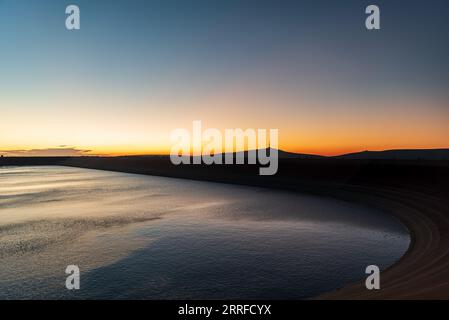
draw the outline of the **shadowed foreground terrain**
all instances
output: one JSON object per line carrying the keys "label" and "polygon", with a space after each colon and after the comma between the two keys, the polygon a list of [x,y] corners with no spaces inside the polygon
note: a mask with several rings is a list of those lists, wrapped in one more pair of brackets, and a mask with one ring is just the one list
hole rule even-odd
{"label": "shadowed foreground terrain", "polygon": [[449,160],[378,160],[320,158],[306,159],[289,157],[279,159],[279,172],[273,176],[258,176],[258,165],[189,165],[173,166],[167,156],[103,157],[0,158],[0,166],[19,165],[59,165],[133,173],[210,181],[286,189],[301,192],[307,192],[361,203],[381,209],[394,215],[409,229],[411,236],[411,243],[408,251],[399,262],[381,273],[381,290],[375,291],[366,290],[363,283],[356,283],[334,292],[328,293],[316,298],[324,299],[449,299]]}

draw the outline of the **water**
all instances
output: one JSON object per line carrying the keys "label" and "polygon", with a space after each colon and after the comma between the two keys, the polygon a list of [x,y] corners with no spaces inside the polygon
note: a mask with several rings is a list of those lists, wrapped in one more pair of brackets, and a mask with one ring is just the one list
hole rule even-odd
{"label": "water", "polygon": [[[60,299],[95,299],[297,299],[309,297],[338,288],[365,277],[365,267],[373,263],[384,269],[399,259],[406,251],[410,241],[406,230],[393,217],[378,211],[342,201],[306,195],[248,187],[83,169],[51,166],[45,167],[0,167],[0,299]],[[68,291],[65,287],[65,268],[69,265],[78,265],[81,271],[81,291]]]}

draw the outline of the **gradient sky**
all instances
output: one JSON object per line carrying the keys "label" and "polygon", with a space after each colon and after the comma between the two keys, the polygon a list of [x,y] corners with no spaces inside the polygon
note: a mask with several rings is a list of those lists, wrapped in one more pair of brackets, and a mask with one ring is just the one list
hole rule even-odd
{"label": "gradient sky", "polygon": [[[3,154],[130,154],[167,153],[170,149],[169,133],[176,128],[191,128],[193,120],[202,120],[204,127],[227,128],[279,128],[280,148],[291,151],[329,155],[369,149],[376,150],[399,148],[449,148],[449,2],[444,0],[411,1],[395,0],[341,0],[274,1],[260,0],[159,0],[80,0],[64,1],[0,0],[0,149]],[[367,31],[365,27],[365,6],[376,3],[381,9],[381,31]],[[65,6],[76,3],[81,8],[81,31],[65,30]]]}

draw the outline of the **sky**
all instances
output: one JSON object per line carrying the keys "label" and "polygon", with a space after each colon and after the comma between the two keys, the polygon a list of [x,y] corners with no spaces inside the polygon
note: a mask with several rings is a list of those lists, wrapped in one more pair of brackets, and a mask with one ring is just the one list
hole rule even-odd
{"label": "sky", "polygon": [[[80,155],[165,154],[171,150],[170,132],[177,128],[191,129],[193,120],[201,120],[204,128],[279,129],[279,148],[288,151],[332,155],[356,151],[407,148],[449,148],[449,2],[444,0],[416,1],[392,0],[303,0],[292,1],[268,0],[35,0],[0,0],[0,153],[8,155]],[[81,30],[69,31],[65,28],[65,7],[71,4],[77,4],[81,11]],[[365,28],[365,8],[372,3],[378,5],[381,12],[381,30],[369,31]]]}

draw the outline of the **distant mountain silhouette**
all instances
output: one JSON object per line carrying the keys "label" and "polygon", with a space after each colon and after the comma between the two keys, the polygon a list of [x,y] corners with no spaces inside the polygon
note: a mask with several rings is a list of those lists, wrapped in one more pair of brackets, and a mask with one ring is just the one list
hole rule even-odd
{"label": "distant mountain silhouette", "polygon": [[345,159],[357,159],[361,160],[365,159],[370,160],[383,160],[381,159],[390,160],[449,160],[449,149],[395,149],[397,150],[374,151],[366,151],[346,154],[334,157],[334,158]]}
{"label": "distant mountain silhouette", "polygon": [[[366,151],[344,154],[336,156],[327,156],[308,154],[289,152],[278,149],[278,155],[279,159],[338,159],[361,160],[449,160],[449,148],[445,149],[399,149],[379,151]],[[116,158],[164,158],[168,155],[129,155],[127,156],[120,156]],[[0,158],[0,165],[8,159],[12,158],[25,160],[32,157],[21,157],[13,156],[9,157],[2,154]],[[57,156],[55,157],[33,157],[44,159],[70,158],[73,156]],[[245,159],[248,155],[248,151],[233,153],[233,156],[244,154]],[[102,158],[98,156],[87,155],[80,157],[95,158]],[[276,149],[270,148],[273,152]]]}
{"label": "distant mountain silhouette", "polygon": [[[367,151],[351,153],[335,156],[328,157],[319,155],[296,153],[288,152],[278,149],[278,155],[280,159],[322,159],[326,158],[343,159],[370,160],[436,160],[449,160],[449,149],[402,149],[378,151]],[[234,154],[244,153],[244,156],[247,157],[247,151],[243,152],[238,152]]]}
{"label": "distant mountain silhouette", "polygon": [[311,159],[326,158],[325,156],[309,154],[297,153],[287,152],[282,150],[278,150],[278,152],[279,158],[298,159]]}
{"label": "distant mountain silhouette", "polygon": [[[325,156],[309,154],[296,153],[288,152],[278,149],[277,148],[278,153],[278,157],[282,159],[312,159],[325,158]],[[248,151],[240,151],[242,152],[238,152],[234,153],[234,156],[243,154],[245,158],[248,156]],[[270,152],[275,150],[277,149],[271,148],[269,148]],[[262,149],[257,149],[260,150],[264,150]],[[266,150],[268,151],[268,147]]]}
{"label": "distant mountain silhouette", "polygon": [[[399,149],[379,151],[366,151],[351,153],[335,156],[325,156],[312,154],[308,154],[289,152],[278,149],[278,157],[281,159],[342,159],[365,160],[449,160],[449,149]],[[243,151],[239,152],[233,152],[234,157],[243,153],[245,159],[248,155],[248,151]],[[164,156],[148,155],[146,156],[124,156],[127,157],[162,157]],[[270,150],[275,150],[274,148],[270,148]]]}
{"label": "distant mountain silhouette", "polygon": [[[324,156],[311,154],[307,154],[288,152],[278,149],[278,155],[280,159],[323,159],[327,158],[340,159],[369,160],[449,160],[449,149],[399,149],[379,151],[366,151],[351,153],[335,156]],[[240,152],[234,153],[234,156],[239,155],[243,153],[246,158],[249,151],[244,152]],[[270,148],[272,150],[276,149]]]}

